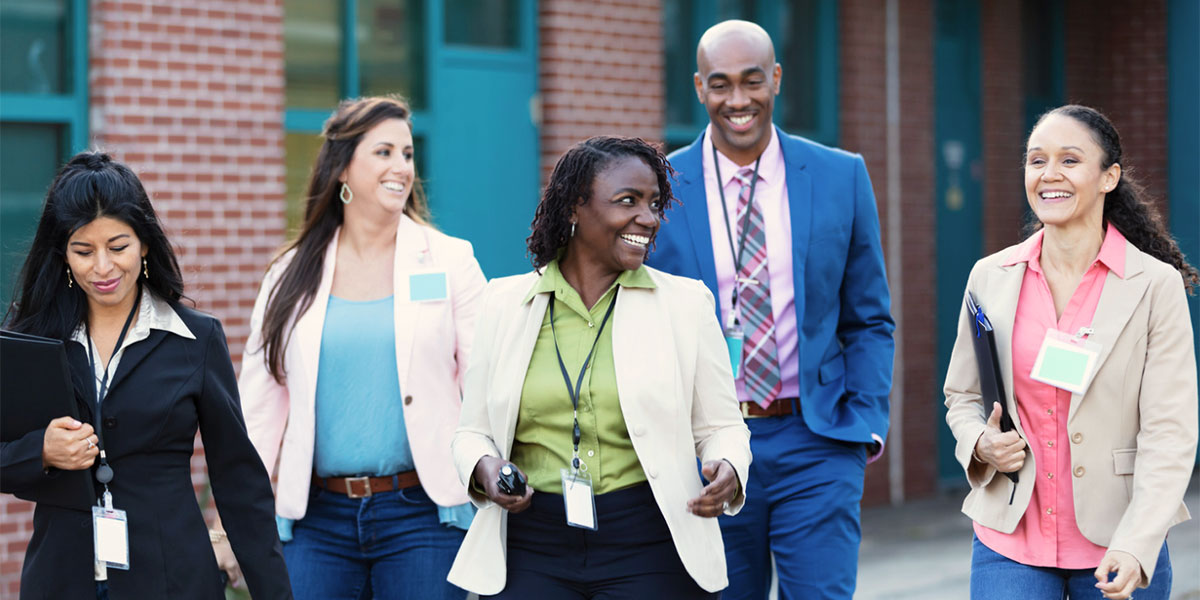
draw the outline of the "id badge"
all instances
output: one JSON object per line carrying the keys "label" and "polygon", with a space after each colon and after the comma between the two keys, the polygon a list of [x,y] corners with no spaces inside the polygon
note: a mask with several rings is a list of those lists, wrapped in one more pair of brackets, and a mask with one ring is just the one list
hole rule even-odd
{"label": "id badge", "polygon": [[742,328],[738,325],[732,325],[724,329],[724,336],[727,346],[731,363],[733,378],[736,379],[740,376],[740,369],[742,362],[743,355],[744,335]]}
{"label": "id badge", "polygon": [[564,504],[566,518],[568,526],[592,530],[598,530],[591,476],[585,472],[563,468],[561,472]]}
{"label": "id badge", "polygon": [[1084,394],[1092,380],[1102,347],[1098,343],[1054,329],[1048,329],[1030,375],[1031,379],[1077,394]]}
{"label": "id badge", "polygon": [[127,519],[125,510],[113,509],[110,505],[106,507],[98,506],[92,506],[95,556],[97,564],[110,568],[129,570],[129,556]]}
{"label": "id badge", "polygon": [[446,300],[448,296],[447,273],[442,271],[432,272],[414,273],[409,276],[409,301],[414,302],[429,302]]}

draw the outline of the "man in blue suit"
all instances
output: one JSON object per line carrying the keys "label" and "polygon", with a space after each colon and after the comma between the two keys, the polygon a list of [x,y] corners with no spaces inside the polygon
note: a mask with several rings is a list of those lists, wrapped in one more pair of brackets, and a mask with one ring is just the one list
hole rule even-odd
{"label": "man in blue suit", "polygon": [[876,202],[862,157],[781,132],[771,122],[782,73],[770,37],[760,26],[744,21],[727,21],[710,28],[699,41],[694,87],[711,123],[695,142],[669,156],[677,174],[671,186],[682,204],[661,227],[649,264],[672,273],[702,279],[718,299],[717,311],[731,347],[741,408],[750,428],[753,457],[744,507],[738,516],[720,518],[731,580],[724,598],[767,599],[773,555],[777,563],[780,599],[851,598],[855,588],[860,531],[859,516],[865,465],[880,455],[887,432],[894,343]]}

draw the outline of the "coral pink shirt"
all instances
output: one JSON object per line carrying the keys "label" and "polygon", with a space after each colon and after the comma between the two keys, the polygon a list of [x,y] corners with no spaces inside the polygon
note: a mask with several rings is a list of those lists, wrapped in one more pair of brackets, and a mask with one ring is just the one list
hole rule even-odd
{"label": "coral pink shirt", "polygon": [[1061,317],[1057,319],[1053,298],[1040,264],[1043,230],[1016,248],[1006,265],[1027,262],[1014,319],[1012,342],[1013,390],[1018,416],[1038,470],[1029,505],[1013,533],[1005,534],[975,523],[974,530],[980,541],[999,554],[1025,565],[1071,569],[1091,569],[1099,564],[1106,550],[1083,537],[1076,524],[1073,497],[1071,450],[1067,430],[1071,393],[1031,379],[1030,375],[1047,330],[1051,328],[1073,335],[1083,327],[1090,327],[1109,271],[1123,277],[1126,240],[1112,225],[1108,225],[1105,238],[1096,259],[1080,281]]}

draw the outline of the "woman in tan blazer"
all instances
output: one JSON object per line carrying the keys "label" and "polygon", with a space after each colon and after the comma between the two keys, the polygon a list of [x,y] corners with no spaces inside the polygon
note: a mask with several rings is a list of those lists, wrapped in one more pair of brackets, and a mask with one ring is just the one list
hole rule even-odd
{"label": "woman in tan blazer", "polygon": [[[1065,105],[1041,117],[1026,143],[1025,190],[1039,229],[1027,241],[978,261],[966,286],[993,325],[1011,431],[1000,430],[1000,404],[984,406],[972,339],[976,323],[964,306],[945,384],[947,420],[957,440],[955,452],[971,486],[962,511],[975,521],[971,598],[1128,598],[1138,585],[1138,600],[1169,597],[1171,572],[1165,539],[1169,527],[1190,517],[1182,501],[1194,463],[1197,443],[1197,372],[1186,294],[1200,282],[1196,269],[1188,265],[1140,187],[1122,172],[1120,137],[1110,121],[1094,109]],[[1077,356],[1085,385],[1052,384],[1055,353],[1056,330],[1067,336],[1068,356]],[[1017,472],[1017,484],[1001,474]]]}
{"label": "woman in tan blazer", "polygon": [[[535,216],[528,246],[536,271],[491,281],[486,289],[464,387],[462,417],[452,445],[457,471],[479,509],[448,577],[456,586],[501,598],[710,598],[727,585],[718,514],[735,514],[744,502],[743,486],[750,461],[749,434],[738,409],[728,352],[715,317],[713,298],[701,282],[661,273],[642,264],[671,196],[666,158],[640,139],[592,138],[573,147],[559,160]],[[525,490],[499,487],[501,468],[527,478]],[[695,461],[702,460],[703,483]]]}

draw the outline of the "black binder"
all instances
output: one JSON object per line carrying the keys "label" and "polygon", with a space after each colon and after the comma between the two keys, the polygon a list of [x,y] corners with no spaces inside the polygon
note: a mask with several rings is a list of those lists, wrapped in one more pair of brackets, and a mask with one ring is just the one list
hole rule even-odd
{"label": "black binder", "polygon": [[[981,395],[986,408],[984,412],[990,412],[995,403],[999,403],[1001,410],[1001,431],[1006,432],[1015,429],[1011,416],[1008,412],[1002,374],[1000,368],[993,327],[986,315],[968,290],[965,295],[965,303],[972,318],[971,334],[980,380]],[[1019,481],[1018,472],[1004,473],[1014,484]]]}
{"label": "black binder", "polygon": [[[0,331],[0,441],[9,442],[16,441],[30,432],[46,427],[51,420],[64,416],[80,418],[63,341],[9,331]],[[85,508],[94,502],[95,495],[90,470],[76,471],[60,471],[40,485],[36,494],[14,493],[19,498],[69,508]]]}

